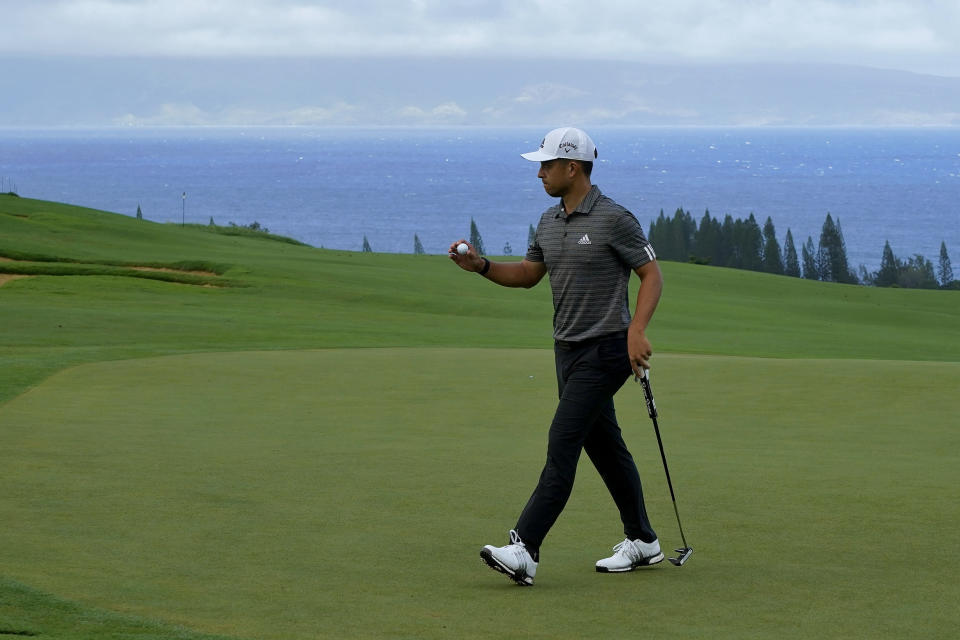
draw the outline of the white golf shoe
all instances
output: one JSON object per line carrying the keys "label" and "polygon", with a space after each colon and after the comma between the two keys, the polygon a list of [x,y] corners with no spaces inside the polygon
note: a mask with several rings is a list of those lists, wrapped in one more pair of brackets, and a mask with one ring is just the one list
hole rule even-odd
{"label": "white golf shoe", "polygon": [[485,545],[480,553],[481,557],[488,566],[497,571],[503,573],[522,586],[532,586],[538,563],[533,559],[515,530],[510,530],[510,537],[511,543],[502,547],[495,547],[491,545]]}
{"label": "white golf shoe", "polygon": [[614,555],[596,562],[596,572],[627,572],[639,567],[660,563],[664,558],[658,540],[646,543],[639,540],[632,541],[628,538],[613,547]]}

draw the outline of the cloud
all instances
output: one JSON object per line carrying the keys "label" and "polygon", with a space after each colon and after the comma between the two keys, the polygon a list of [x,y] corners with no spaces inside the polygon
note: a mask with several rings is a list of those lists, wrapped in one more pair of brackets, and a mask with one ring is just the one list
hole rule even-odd
{"label": "cloud", "polygon": [[196,56],[200,57],[317,56],[469,56],[523,58],[631,60],[641,62],[765,61],[834,62],[937,72],[960,76],[960,4],[953,0],[715,0],[672,0],[669,4],[651,0],[512,0],[329,0],[319,3],[296,0],[52,0],[5,3],[0,29],[0,55]]}
{"label": "cloud", "polygon": [[178,125],[199,126],[213,124],[214,120],[209,114],[193,104],[182,104],[166,103],[159,106],[159,111],[148,116],[140,116],[130,113],[125,114],[115,119],[114,124],[121,126],[163,126]]}
{"label": "cloud", "polygon": [[461,118],[466,115],[467,112],[461,108],[454,102],[446,102],[435,107],[431,112],[433,116],[446,119],[453,118]]}
{"label": "cloud", "polygon": [[[310,106],[277,111],[273,111],[244,107],[232,107],[215,111],[205,110],[191,103],[165,103],[153,112],[142,114],[127,113],[113,119],[112,124],[116,126],[142,127],[157,126],[234,126],[251,125],[296,126],[345,125],[363,122],[368,116],[360,107],[341,102],[328,107]],[[424,119],[429,119],[429,114],[425,114]]]}
{"label": "cloud", "polygon": [[524,104],[531,104],[538,105],[552,102],[568,100],[572,98],[578,98],[587,94],[584,90],[573,86],[553,83],[541,83],[532,85],[523,88],[520,94],[514,98],[514,102]]}
{"label": "cloud", "polygon": [[407,106],[399,110],[398,116],[404,121],[409,123],[424,124],[462,124],[468,112],[462,108],[455,102],[446,102],[436,106],[429,110],[425,110],[417,106]]}
{"label": "cloud", "polygon": [[880,109],[871,114],[872,122],[879,123],[886,126],[956,126],[960,125],[960,111],[938,111],[932,112],[916,110],[902,110]]}
{"label": "cloud", "polygon": [[339,125],[355,123],[363,118],[363,110],[356,106],[343,102],[339,102],[327,107],[312,106],[308,107],[302,107],[283,112],[278,116],[272,116],[267,118],[269,124],[292,125],[324,125],[335,124]]}

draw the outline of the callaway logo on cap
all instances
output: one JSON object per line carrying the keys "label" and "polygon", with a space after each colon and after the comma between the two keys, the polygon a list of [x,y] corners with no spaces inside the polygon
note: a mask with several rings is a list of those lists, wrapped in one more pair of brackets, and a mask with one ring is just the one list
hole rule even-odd
{"label": "callaway logo on cap", "polygon": [[592,162],[597,158],[597,152],[595,144],[585,132],[579,129],[571,127],[565,127],[551,130],[542,140],[539,150],[527,153],[521,154],[523,158],[536,162],[547,161],[560,158]]}

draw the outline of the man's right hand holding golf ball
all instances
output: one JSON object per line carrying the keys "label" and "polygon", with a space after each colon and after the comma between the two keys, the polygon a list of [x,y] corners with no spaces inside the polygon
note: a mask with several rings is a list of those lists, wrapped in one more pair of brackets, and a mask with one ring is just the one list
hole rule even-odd
{"label": "man's right hand holding golf ball", "polygon": [[543,277],[546,273],[546,266],[544,262],[537,262],[524,259],[520,261],[502,261],[495,263],[479,255],[473,246],[462,239],[451,244],[447,255],[463,270],[476,273],[497,284],[508,287],[520,287],[529,288],[535,286]]}

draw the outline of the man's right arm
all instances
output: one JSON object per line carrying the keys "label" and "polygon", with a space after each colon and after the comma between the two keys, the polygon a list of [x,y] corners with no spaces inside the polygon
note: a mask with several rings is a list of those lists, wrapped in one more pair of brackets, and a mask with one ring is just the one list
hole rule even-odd
{"label": "man's right arm", "polygon": [[461,255],[456,251],[456,246],[465,241],[461,240],[452,244],[449,251],[449,257],[464,270],[479,273],[487,269],[482,275],[489,280],[502,286],[530,288],[537,284],[542,278],[546,272],[546,265],[542,262],[536,262],[525,259],[519,262],[492,262],[478,255],[471,245],[467,254]]}
{"label": "man's right arm", "polygon": [[531,288],[539,282],[546,272],[545,262],[535,262],[524,259],[519,262],[490,262],[490,267],[484,277],[502,286]]}

